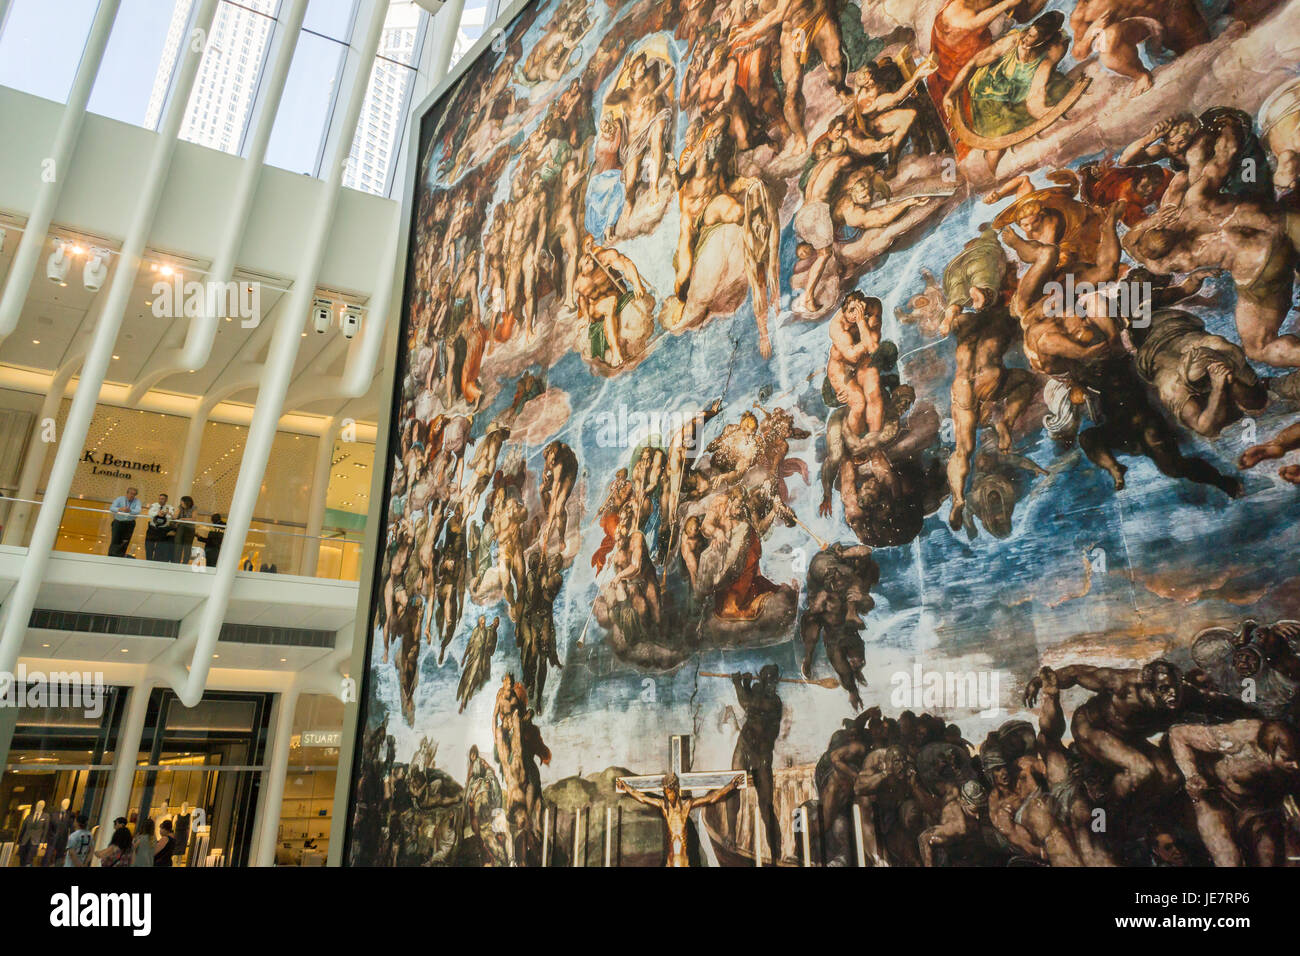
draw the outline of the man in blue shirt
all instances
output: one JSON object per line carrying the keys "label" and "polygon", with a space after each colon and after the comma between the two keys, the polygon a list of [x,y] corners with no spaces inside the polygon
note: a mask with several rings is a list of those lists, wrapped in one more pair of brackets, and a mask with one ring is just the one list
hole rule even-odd
{"label": "man in blue shirt", "polygon": [[142,506],[136,488],[128,487],[125,494],[115,499],[109,507],[112,518],[111,540],[108,552],[108,556],[125,556],[135,525],[135,519],[140,514]]}

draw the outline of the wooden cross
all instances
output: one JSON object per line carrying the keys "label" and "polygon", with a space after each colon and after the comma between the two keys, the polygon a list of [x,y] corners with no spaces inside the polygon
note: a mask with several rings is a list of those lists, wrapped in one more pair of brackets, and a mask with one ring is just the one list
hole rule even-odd
{"label": "wooden cross", "polygon": [[674,734],[670,739],[670,758],[671,774],[677,778],[676,792],[670,796],[665,792],[664,782],[667,775],[651,775],[616,778],[616,789],[626,793],[638,802],[658,809],[663,813],[668,829],[669,851],[666,865],[670,867],[689,867],[686,849],[686,827],[688,814],[694,817],[700,837],[700,846],[710,865],[717,866],[716,855],[704,829],[700,826],[703,807],[724,799],[734,790],[748,786],[747,774],[738,771],[690,772],[690,736]]}
{"label": "wooden cross", "polygon": [[[670,740],[670,770],[677,775],[682,793],[688,796],[694,792],[707,792],[724,786],[738,775],[738,770],[691,772],[690,735],[671,735]],[[663,791],[662,781],[664,773],[620,778],[629,788],[643,792],[661,795]],[[749,785],[747,780],[739,789],[743,789]]]}

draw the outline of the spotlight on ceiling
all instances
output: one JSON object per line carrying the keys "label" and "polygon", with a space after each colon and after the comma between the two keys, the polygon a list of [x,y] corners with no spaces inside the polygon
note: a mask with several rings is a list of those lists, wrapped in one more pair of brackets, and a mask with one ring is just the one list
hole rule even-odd
{"label": "spotlight on ceiling", "polygon": [[347,305],[344,309],[341,318],[341,328],[344,335],[347,339],[353,338],[359,329],[362,318],[362,313],[360,309],[353,305]]}
{"label": "spotlight on ceiling", "polygon": [[60,240],[47,262],[47,278],[54,283],[61,283],[65,282],[71,261],[71,257],[67,244]]}
{"label": "spotlight on ceiling", "polygon": [[333,302],[326,298],[317,297],[314,301],[312,311],[314,328],[319,333],[328,332],[332,324],[333,312]]}
{"label": "spotlight on ceiling", "polygon": [[83,269],[83,283],[86,290],[93,292],[99,291],[107,277],[110,250],[100,247],[93,247],[90,251]]}

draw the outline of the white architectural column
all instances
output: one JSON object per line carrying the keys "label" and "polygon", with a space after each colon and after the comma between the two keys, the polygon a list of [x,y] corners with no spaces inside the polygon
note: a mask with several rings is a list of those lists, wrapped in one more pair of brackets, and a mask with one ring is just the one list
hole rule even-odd
{"label": "white architectural column", "polygon": [[[231,280],[264,166],[265,155],[306,10],[308,0],[289,0],[281,14],[276,32],[278,45],[262,78],[259,91],[260,107],[252,129],[247,157],[241,168],[221,242],[206,279],[213,284],[224,284]],[[221,316],[206,307],[213,300],[205,296],[199,315],[190,321],[182,348],[161,350],[149,361],[128,393],[128,403],[137,404],[154,384],[172,373],[192,371],[204,366],[208,360]]]}
{"label": "white architectural column", "polygon": [[219,399],[210,395],[203,398],[196,407],[188,427],[180,461],[176,473],[172,499],[177,501],[183,495],[192,494],[192,486],[203,441],[205,427]]}
{"label": "white architectural column", "polygon": [[194,643],[187,681],[176,691],[186,706],[192,706],[202,695],[248,531],[265,474],[265,469],[298,353],[302,332],[312,300],[338,202],[342,179],[387,12],[387,1],[373,0],[363,6],[365,29],[362,42],[353,47],[358,57],[341,117],[341,129],[347,132],[337,138],[331,150],[317,214],[309,234],[304,238],[302,262],[277,320],[265,360],[237,483],[230,503],[224,542],[210,593],[194,623],[182,626],[182,641]]}
{"label": "white architectural column", "polygon": [[[31,170],[33,181],[37,186],[37,199],[28,218],[20,241],[11,263],[3,293],[0,297],[0,343],[13,332],[20,318],[35,271],[38,266],[52,218],[66,178],[65,174],[75,151],[85,116],[87,103],[93,89],[119,6],[119,0],[100,0],[49,154],[44,161],[44,167]],[[0,9],[0,14],[6,14],[8,10]]]}
{"label": "white architectural column", "polygon": [[271,731],[271,750],[264,762],[258,807],[255,817],[255,843],[251,857],[253,866],[269,867],[274,865],[293,725],[299,693],[295,687],[280,694],[277,701]]}
{"label": "white architectural column", "polygon": [[430,72],[435,88],[449,70],[466,0],[447,0],[436,15],[432,27],[432,34],[436,42]]}
{"label": "white architectural column", "polygon": [[325,428],[319,438],[306,526],[306,535],[301,566],[298,573],[307,577],[315,576],[318,564],[328,488],[333,464],[333,447],[343,422],[336,416],[328,420]]}
{"label": "white architectural column", "polygon": [[[34,528],[27,558],[17,583],[5,603],[3,628],[0,632],[0,671],[12,671],[17,660],[38,590],[42,581],[97,401],[111,358],[173,158],[177,137],[202,54],[186,43],[178,58],[174,87],[156,138],[150,164],[140,185],[140,195],[105,300],[58,445],[46,491]],[[209,31],[218,0],[199,0],[194,27]]]}
{"label": "white architectural column", "polygon": [[117,735],[114,753],[114,761],[109,776],[107,797],[101,807],[99,839],[100,847],[106,846],[113,832],[113,819],[128,816],[128,804],[138,763],[140,747],[149,701],[153,689],[150,681],[144,680],[130,688],[126,711]]}

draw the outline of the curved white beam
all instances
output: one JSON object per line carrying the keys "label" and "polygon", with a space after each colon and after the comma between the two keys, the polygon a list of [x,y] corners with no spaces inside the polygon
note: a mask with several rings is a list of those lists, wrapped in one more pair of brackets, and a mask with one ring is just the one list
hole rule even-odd
{"label": "curved white beam", "polygon": [[[35,600],[52,550],[87,433],[133,288],[172,162],[178,135],[202,53],[186,43],[179,53],[173,92],[154,143],[150,162],[140,186],[138,200],[103,307],[59,441],[43,501],[34,526],[27,557],[19,578],[5,602],[0,640],[0,672],[12,672],[17,661]],[[218,0],[199,0],[194,27],[208,32]]]}
{"label": "curved white beam", "polygon": [[329,419],[318,440],[317,452],[309,502],[302,562],[297,574],[308,577],[315,576],[318,565],[329,481],[332,469],[334,443],[342,426],[342,419],[336,416]]}
{"label": "curved white beam", "polygon": [[[306,10],[308,0],[289,0],[288,7],[281,15],[278,26],[279,44],[271,64],[262,81],[265,91],[251,139],[247,159],[242,165],[221,244],[207,275],[208,282],[223,285],[231,280],[264,166],[265,155]],[[127,402],[136,405],[154,384],[171,374],[195,370],[204,366],[209,359],[221,316],[208,310],[207,305],[212,300],[205,296],[200,314],[190,321],[183,346],[161,350],[150,359],[129,392]]]}
{"label": "curved white beam", "polygon": [[352,48],[358,57],[342,116],[340,132],[331,149],[316,217],[303,247],[303,258],[282,313],[277,320],[263,368],[253,419],[249,428],[241,468],[230,504],[224,541],[211,591],[198,613],[194,635],[195,645],[186,684],[176,692],[186,706],[194,706],[201,698],[247,536],[265,473],[265,469],[294,368],[303,329],[314,293],[340,194],[342,180],[375,59],[387,11],[387,0],[369,0],[362,43]]}
{"label": "curved white beam", "polygon": [[0,343],[17,327],[42,252],[53,215],[67,177],[66,172],[76,148],[86,113],[86,109],[121,0],[100,0],[81,59],[46,162],[51,165],[30,171],[38,183],[37,196],[13,259],[0,303]]}

